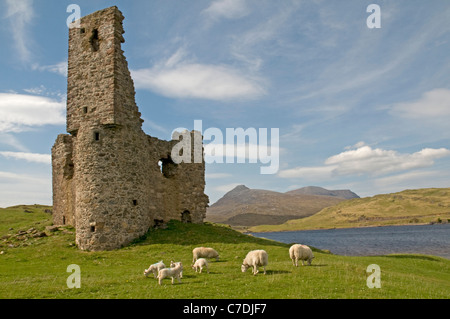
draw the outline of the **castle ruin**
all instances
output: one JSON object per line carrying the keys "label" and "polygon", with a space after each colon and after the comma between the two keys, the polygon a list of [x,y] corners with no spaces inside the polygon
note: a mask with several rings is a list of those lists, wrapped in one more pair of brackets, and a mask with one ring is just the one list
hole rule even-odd
{"label": "castle ruin", "polygon": [[76,243],[80,249],[93,251],[117,249],[144,235],[150,228],[173,219],[195,223],[202,223],[205,217],[209,199],[205,193],[205,167],[204,160],[200,163],[185,163],[175,164],[171,157],[172,148],[178,141],[165,141],[146,135],[142,129],[143,120],[135,102],[135,88],[120,44],[124,42],[122,22],[124,18],[121,12],[114,6],[91,14],[82,18],[79,27],[69,29],[67,104],[67,133],[58,136],[52,150],[53,196],[53,224],[69,224],[76,228]]}

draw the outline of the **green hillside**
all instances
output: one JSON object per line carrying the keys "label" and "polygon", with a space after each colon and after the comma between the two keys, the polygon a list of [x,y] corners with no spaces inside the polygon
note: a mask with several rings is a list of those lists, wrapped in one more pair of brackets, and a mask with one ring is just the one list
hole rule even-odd
{"label": "green hillside", "polygon": [[[166,229],[153,230],[130,246],[112,251],[98,252],[81,251],[74,244],[74,229],[68,226],[51,228],[51,214],[43,212],[49,207],[39,206],[19,206],[0,210],[0,298],[85,299],[127,298],[182,299],[251,299],[351,298],[447,298],[450,294],[450,260],[438,257],[419,255],[395,255],[371,257],[345,257],[314,250],[315,256],[312,266],[294,267],[289,259],[288,250],[289,245],[245,235],[224,226],[211,224],[195,225],[171,221]],[[155,278],[143,276],[143,270],[160,259],[168,264],[171,260],[183,262],[184,267],[182,283],[172,285],[166,278],[160,287]],[[249,250],[264,249],[270,254],[267,275],[260,274],[253,276],[250,271],[242,274],[240,267],[242,260]],[[196,273],[190,267],[192,260],[192,249],[198,246],[213,246],[221,255],[220,261],[210,261],[210,273]],[[369,289],[366,284],[368,274],[366,270],[369,264],[378,264],[381,269],[381,289]],[[66,268],[73,263],[80,267],[81,288],[68,289],[66,282],[70,274]]]}
{"label": "green hillside", "polygon": [[450,188],[431,188],[429,189],[407,190],[398,193],[378,195],[371,197],[348,200],[326,208],[311,216],[301,219],[290,220],[280,225],[264,225],[252,227],[249,230],[253,232],[276,231],[285,231],[315,229],[377,226],[442,222],[448,222],[450,219]]}

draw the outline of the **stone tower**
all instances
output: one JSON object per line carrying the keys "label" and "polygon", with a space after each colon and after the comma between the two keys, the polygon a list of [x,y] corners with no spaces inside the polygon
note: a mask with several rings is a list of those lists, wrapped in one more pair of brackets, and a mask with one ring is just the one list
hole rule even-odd
{"label": "stone tower", "polygon": [[[122,22],[124,18],[116,6],[92,13],[81,19],[80,27],[69,29],[69,53],[67,99],[67,135],[59,135],[52,149],[53,183],[53,218],[55,224],[70,224],[76,228],[76,242],[79,248],[87,250],[106,250],[120,248],[146,233],[149,228],[172,219],[201,223],[205,217],[208,198],[204,193],[205,181],[205,162],[175,164],[170,157],[172,148],[178,141],[165,141],[146,135],[141,128],[143,121],[136,105],[134,85],[121,46],[124,41]],[[191,132],[192,141],[198,132]]]}

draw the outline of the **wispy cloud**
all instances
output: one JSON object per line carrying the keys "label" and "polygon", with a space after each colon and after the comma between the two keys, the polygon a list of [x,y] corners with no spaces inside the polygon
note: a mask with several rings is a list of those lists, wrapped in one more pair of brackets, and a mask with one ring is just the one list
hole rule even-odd
{"label": "wispy cloud", "polygon": [[246,0],[217,0],[213,1],[209,7],[202,11],[202,14],[206,15],[209,18],[216,20],[222,18],[230,19],[234,19],[241,18],[245,16],[249,13],[249,9],[246,4]]}
{"label": "wispy cloud", "polygon": [[225,178],[232,177],[232,175],[228,173],[206,173],[206,178],[211,179],[220,179]]}
{"label": "wispy cloud", "polygon": [[144,69],[132,70],[131,73],[137,89],[146,89],[163,95],[168,97],[181,98],[189,98],[213,100],[252,99],[257,98],[265,94],[264,83],[263,79],[245,73],[231,66],[222,64],[220,65],[196,63],[191,60],[187,60],[184,53],[179,50],[176,53],[161,63],[159,63],[150,68]]}
{"label": "wispy cloud", "polygon": [[1,153],[0,151],[0,156],[2,156],[6,158],[18,159],[19,160],[24,160],[28,162],[40,163],[47,164],[51,164],[51,155],[49,154],[25,153],[27,152],[10,152],[2,151]]}
{"label": "wispy cloud", "polygon": [[31,40],[28,34],[28,29],[32,21],[34,15],[33,4],[33,0],[6,0],[7,11],[6,12],[6,16],[10,21],[10,29],[14,45],[18,55],[19,59],[24,63],[30,62],[32,54],[30,48]]}
{"label": "wispy cloud", "polygon": [[54,73],[67,77],[68,67],[68,63],[67,61],[64,61],[51,65],[42,66],[38,64],[33,64],[32,67],[33,70],[44,71],[46,71]]}
{"label": "wispy cloud", "polygon": [[19,141],[17,137],[12,134],[4,133],[0,133],[0,145],[6,146],[15,150],[23,152],[27,152],[29,151],[27,147],[25,146]]}
{"label": "wispy cloud", "polygon": [[32,95],[0,93],[0,132],[19,132],[28,130],[34,127],[37,127],[45,125],[63,125],[65,122],[65,101],[60,101],[46,97]]}

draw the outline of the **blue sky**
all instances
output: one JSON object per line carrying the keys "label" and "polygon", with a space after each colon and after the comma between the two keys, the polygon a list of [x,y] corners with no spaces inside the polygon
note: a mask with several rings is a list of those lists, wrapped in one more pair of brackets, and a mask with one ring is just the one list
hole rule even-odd
{"label": "blue sky", "polygon": [[[167,1],[65,1],[1,0],[0,5],[0,201],[0,207],[22,204],[52,204],[50,151],[57,135],[65,132],[65,109],[68,30],[66,21],[71,13],[66,11],[68,4],[79,4],[82,16],[116,4],[124,15],[125,41],[123,48],[136,86],[136,100],[145,122],[143,128],[147,134],[169,140],[173,129],[180,127],[193,129],[194,120],[202,120],[203,129],[215,127],[225,132],[226,128],[279,128],[279,171],[275,174],[259,174],[262,163],[206,164],[206,191],[212,204],[226,192],[239,184],[282,192],[305,186],[315,185],[331,189],[350,189],[362,196],[426,187],[450,187],[450,31],[450,2],[445,0],[415,1],[348,0],[344,1],[267,1],[263,0]],[[368,28],[366,7],[373,2],[381,7],[381,28]]]}

